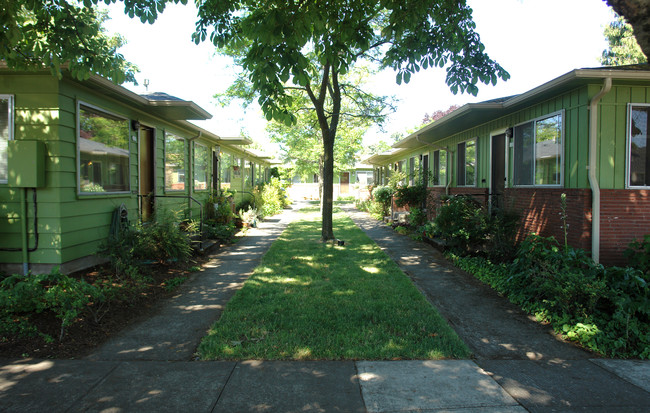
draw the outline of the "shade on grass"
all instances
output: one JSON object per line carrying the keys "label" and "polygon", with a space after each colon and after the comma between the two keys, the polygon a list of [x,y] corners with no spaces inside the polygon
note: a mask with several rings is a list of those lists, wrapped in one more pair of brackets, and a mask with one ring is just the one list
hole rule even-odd
{"label": "shade on grass", "polygon": [[467,357],[470,353],[466,346],[393,261],[346,216],[339,212],[334,215],[335,234],[345,241],[345,247],[319,242],[320,218],[314,208],[301,213],[304,219],[290,224],[264,257],[261,264],[227,305],[222,315],[201,342],[199,352],[202,359],[300,359],[304,360],[373,359],[431,359]]}

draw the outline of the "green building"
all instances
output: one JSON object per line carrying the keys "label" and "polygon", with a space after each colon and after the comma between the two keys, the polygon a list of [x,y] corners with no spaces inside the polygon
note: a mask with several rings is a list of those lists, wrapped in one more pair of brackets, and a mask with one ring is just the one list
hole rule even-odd
{"label": "green building", "polygon": [[138,95],[99,76],[80,82],[65,74],[61,80],[46,72],[16,72],[0,66],[0,270],[11,272],[44,272],[58,265],[63,272],[72,272],[98,263],[97,248],[108,236],[114,212],[123,206],[128,212],[128,220],[149,220],[156,211],[164,208],[180,211],[185,218],[200,219],[209,197],[224,185],[237,190],[237,200],[247,197],[255,184],[269,179],[269,158],[242,148],[251,142],[244,138],[222,138],[188,121],[211,119],[210,114],[195,104],[163,93]]}
{"label": "green building", "polygon": [[499,207],[514,209],[522,215],[519,239],[531,232],[563,239],[560,211],[560,194],[566,193],[570,244],[591,251],[594,260],[610,264],[624,264],[623,252],[630,242],[650,233],[650,125],[650,66],[644,65],[577,69],[522,94],[484,102],[468,104],[415,132],[394,145],[390,152],[372,156],[364,161],[375,166],[375,181],[385,183],[392,172],[403,171],[411,184],[422,171],[428,178],[427,212],[430,219],[435,216],[442,195],[470,194],[489,208]]}

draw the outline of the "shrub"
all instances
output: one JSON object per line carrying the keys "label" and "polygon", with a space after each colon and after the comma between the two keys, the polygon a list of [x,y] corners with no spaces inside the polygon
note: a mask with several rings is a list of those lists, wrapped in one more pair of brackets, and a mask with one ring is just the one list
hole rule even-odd
{"label": "shrub", "polygon": [[426,222],[426,215],[423,209],[416,207],[411,207],[408,215],[409,221],[409,225],[413,228],[418,228]]}
{"label": "shrub", "polygon": [[449,247],[463,253],[470,251],[486,241],[488,234],[488,223],[487,216],[479,203],[469,196],[458,195],[445,198],[441,207],[434,221],[436,235],[445,240]]}
{"label": "shrub", "polygon": [[213,219],[217,222],[223,224],[227,224],[231,222],[234,215],[232,211],[232,195],[229,191],[224,191],[220,194],[211,196],[208,200],[206,210],[206,218]]}
{"label": "shrub", "polygon": [[104,300],[103,292],[98,288],[89,284],[82,280],[78,280],[62,274],[56,269],[49,274],[33,275],[13,275],[4,279],[0,284],[0,334],[5,337],[10,335],[20,337],[29,337],[39,335],[52,342],[52,338],[45,333],[38,331],[37,327],[29,323],[29,314],[34,313],[51,312],[61,320],[59,335],[59,340],[63,339],[66,327],[72,324],[85,310],[91,301]]}
{"label": "shrub", "polygon": [[408,206],[412,208],[415,207],[419,207],[424,204],[426,200],[427,190],[425,185],[421,183],[411,186],[398,186],[394,194],[395,198],[395,202],[396,206],[401,207]]}
{"label": "shrub", "polygon": [[547,238],[531,235],[520,246],[513,262],[508,264],[496,264],[483,257],[461,257],[453,254],[449,255],[456,265],[474,275],[491,286],[527,311],[550,323],[556,331],[592,350],[613,357],[629,357],[650,358],[650,288],[644,272],[633,268],[605,267],[593,263],[585,251],[562,246],[553,238]]}
{"label": "shrub", "polygon": [[214,239],[218,239],[226,242],[230,241],[237,230],[234,223],[223,224],[215,222],[208,222],[204,227],[204,231],[207,238]]}
{"label": "shrub", "polygon": [[392,201],[393,191],[390,187],[386,186],[378,186],[373,189],[372,194],[373,199],[378,202],[382,209],[382,216],[388,215]]}
{"label": "shrub", "polygon": [[638,269],[647,274],[650,273],[650,235],[645,235],[643,240],[636,240],[629,244],[628,248],[625,250],[624,254],[628,261],[630,266]]}
{"label": "shrub", "polygon": [[258,205],[258,209],[262,217],[271,216],[280,213],[288,204],[288,200],[285,194],[285,190],[280,179],[273,177],[270,182],[262,186],[260,192],[261,193],[260,198],[261,205]]}
{"label": "shrub", "polygon": [[[115,236],[109,237],[106,242],[101,244],[98,253],[108,258],[118,277],[127,276],[132,278],[138,276],[138,267],[141,261],[155,261],[163,263],[172,260],[183,262],[188,261],[192,254],[192,249],[189,235],[179,227],[178,213],[176,213],[161,209],[150,222],[140,223],[123,229]],[[196,224],[192,222],[185,222],[185,229],[190,232],[196,230]]]}

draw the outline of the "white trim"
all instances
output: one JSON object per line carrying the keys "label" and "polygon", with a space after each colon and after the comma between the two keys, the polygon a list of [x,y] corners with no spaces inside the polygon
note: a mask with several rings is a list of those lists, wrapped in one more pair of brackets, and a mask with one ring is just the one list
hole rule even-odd
{"label": "white trim", "polygon": [[[76,188],[77,196],[85,197],[92,196],[119,195],[131,194],[131,126],[128,118],[81,100],[76,100],[76,134],[75,138],[76,142]],[[115,119],[115,120],[126,121],[128,130],[128,171],[126,179],[127,185],[127,190],[123,191],[105,192],[81,192],[81,178],[80,174],[81,170],[80,143],[80,135],[81,129],[80,122],[82,106],[89,109],[106,115]]]}
{"label": "white trim", "polygon": [[[646,107],[650,108],[650,103],[631,103],[631,102],[626,105],[628,106],[627,111],[626,140],[626,157],[625,180],[625,188],[637,190],[638,189],[650,189],[650,185],[640,186],[632,186],[630,182],[631,178],[631,138],[632,116],[632,111],[633,107]],[[647,125],[649,134],[650,132],[650,124]],[[650,138],[648,143],[650,144]]]}
{"label": "white trim", "polygon": [[[560,188],[564,187],[565,163],[565,136],[566,122],[565,109],[556,111],[513,125],[513,171],[512,188]],[[533,123],[533,131],[534,135],[533,139],[536,140],[536,130],[535,126],[538,121],[552,117],[560,114],[561,126],[560,165],[560,182],[557,184],[535,184],[536,164],[536,145],[533,146],[533,175],[532,173],[533,184],[517,185],[515,181],[515,173],[516,167],[515,163],[516,143],[514,132],[515,128],[524,124]]]}
{"label": "white trim", "polygon": [[14,95],[6,94],[0,94],[0,99],[7,99],[9,103],[8,106],[8,130],[7,151],[5,155],[7,163],[7,179],[0,179],[0,184],[7,184],[8,182],[9,171],[8,158],[8,142],[15,139],[14,133],[15,101]]}

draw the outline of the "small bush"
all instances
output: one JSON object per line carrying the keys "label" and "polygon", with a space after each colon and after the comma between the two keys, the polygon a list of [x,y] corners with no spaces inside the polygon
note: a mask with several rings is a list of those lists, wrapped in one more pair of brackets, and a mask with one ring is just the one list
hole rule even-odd
{"label": "small bush", "polygon": [[624,254],[628,261],[630,266],[638,269],[649,275],[650,271],[650,233],[649,235],[645,235],[643,240],[636,240],[629,244],[628,248],[625,250]]}
{"label": "small bush", "polygon": [[[182,230],[179,221],[178,213],[175,213],[161,209],[150,222],[136,224],[120,231],[117,236],[111,236],[100,247],[97,253],[108,258],[118,277],[127,276],[133,277],[137,275],[139,266],[142,261],[155,261],[163,263],[169,261],[187,262],[192,254],[191,242],[188,233]],[[190,232],[197,228],[194,222],[186,222],[183,228]]]}
{"label": "small bush", "polygon": [[39,335],[52,342],[52,337],[39,331],[29,320],[30,314],[48,311],[52,313],[61,320],[59,336],[59,340],[63,339],[66,327],[70,326],[86,309],[90,302],[106,299],[100,289],[83,281],[72,278],[62,274],[57,270],[53,270],[50,274],[32,275],[13,275],[4,279],[0,284],[0,335],[5,336],[29,337]]}
{"label": "small bush", "polygon": [[443,199],[443,203],[434,221],[435,229],[435,234],[446,241],[449,247],[463,253],[473,250],[485,242],[488,236],[488,218],[481,205],[470,196],[457,195]]}
{"label": "small bush", "polygon": [[233,223],[223,224],[215,222],[208,222],[204,227],[204,232],[207,238],[212,239],[216,239],[224,241],[229,242],[237,231],[237,229]]}
{"label": "small bush", "polygon": [[426,215],[423,209],[416,207],[411,207],[408,215],[409,221],[409,225],[413,228],[418,228],[426,222]]}
{"label": "small bush", "polygon": [[426,199],[427,191],[426,187],[422,184],[418,183],[418,184],[411,186],[398,186],[394,194],[395,198],[395,202],[396,206],[401,207],[408,206],[412,208],[415,207],[419,208],[425,203]]}
{"label": "small bush", "polygon": [[382,209],[382,216],[387,216],[390,210],[392,200],[393,192],[391,188],[387,186],[378,186],[373,189],[372,194],[372,199],[378,202]]}

